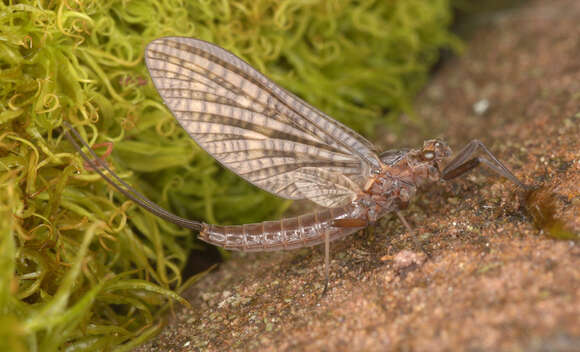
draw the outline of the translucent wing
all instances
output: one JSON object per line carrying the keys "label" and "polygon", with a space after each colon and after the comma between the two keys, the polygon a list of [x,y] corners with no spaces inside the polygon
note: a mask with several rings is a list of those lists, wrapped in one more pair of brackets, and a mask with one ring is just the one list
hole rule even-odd
{"label": "translucent wing", "polygon": [[[310,199],[321,205],[329,207],[339,206],[351,200],[373,171],[380,170],[380,162],[370,143],[360,135],[281,88],[239,58],[224,49],[197,39],[177,37],[165,37],[151,42],[146,49],[146,62],[154,83],[162,98],[179,122],[195,141],[222,164],[253,184],[281,197],[292,199]],[[315,178],[317,174],[322,175],[318,183]]]}
{"label": "translucent wing", "polygon": [[304,197],[313,201],[325,207],[331,208],[339,206],[353,201],[356,196],[360,191],[360,187],[345,175],[327,171],[323,168],[309,167],[299,169],[295,172],[296,176],[294,183],[298,190]]}

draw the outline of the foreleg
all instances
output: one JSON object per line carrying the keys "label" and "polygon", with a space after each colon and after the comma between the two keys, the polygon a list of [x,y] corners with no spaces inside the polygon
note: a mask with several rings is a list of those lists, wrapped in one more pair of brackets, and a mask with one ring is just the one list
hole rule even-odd
{"label": "foreleg", "polygon": [[[444,169],[442,173],[442,178],[445,180],[450,180],[466,173],[483,163],[493,171],[501,176],[505,177],[524,189],[529,188],[524,184],[501,162],[495,157],[483,143],[478,140],[471,140]],[[478,150],[479,148],[485,153],[488,158],[481,156],[471,158]]]}

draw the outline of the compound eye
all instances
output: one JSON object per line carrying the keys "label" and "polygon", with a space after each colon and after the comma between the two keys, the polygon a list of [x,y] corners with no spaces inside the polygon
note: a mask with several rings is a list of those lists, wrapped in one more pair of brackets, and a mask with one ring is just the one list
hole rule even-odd
{"label": "compound eye", "polygon": [[431,151],[427,151],[423,152],[423,159],[429,161],[434,159],[435,157],[435,153]]}

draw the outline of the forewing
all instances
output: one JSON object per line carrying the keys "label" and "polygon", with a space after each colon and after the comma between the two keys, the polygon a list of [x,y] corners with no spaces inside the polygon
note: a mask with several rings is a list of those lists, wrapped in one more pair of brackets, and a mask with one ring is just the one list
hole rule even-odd
{"label": "forewing", "polygon": [[317,198],[319,204],[337,204],[334,200],[323,201],[323,195],[304,192],[304,187],[299,187],[301,169],[319,168],[328,174],[342,175],[357,185],[362,185],[374,170],[380,169],[380,162],[370,143],[360,135],[319,111],[275,84],[242,60],[229,52],[212,44],[192,38],[167,37],[158,39],[149,44],[146,50],[146,63],[158,92],[179,122],[195,141],[222,164],[253,184],[279,196],[291,199]]}
{"label": "forewing", "polygon": [[294,183],[300,192],[308,199],[324,207],[333,208],[353,201],[360,191],[360,187],[349,178],[344,175],[328,171],[322,168],[308,168],[302,168],[296,172],[296,179]]}

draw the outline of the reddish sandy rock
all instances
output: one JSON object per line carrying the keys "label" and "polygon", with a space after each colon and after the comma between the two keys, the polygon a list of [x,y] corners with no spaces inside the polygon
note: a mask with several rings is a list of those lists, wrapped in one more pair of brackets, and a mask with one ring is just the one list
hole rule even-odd
{"label": "reddish sandy rock", "polygon": [[[412,250],[402,250],[396,254],[393,259],[393,269],[398,270],[406,269],[413,266],[420,266],[426,261],[427,257],[424,253],[411,251]],[[385,256],[380,259],[383,261],[385,261],[391,258],[391,256]]]}

